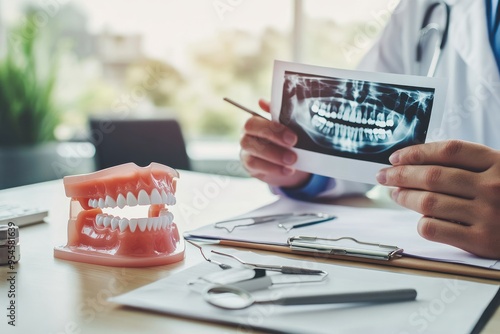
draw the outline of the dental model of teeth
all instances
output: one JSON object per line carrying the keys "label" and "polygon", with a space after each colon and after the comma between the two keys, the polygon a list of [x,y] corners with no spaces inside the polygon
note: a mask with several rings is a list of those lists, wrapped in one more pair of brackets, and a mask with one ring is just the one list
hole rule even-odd
{"label": "dental model of teeth", "polygon": [[[68,224],[68,245],[54,248],[54,256],[62,259],[103,265],[133,267],[161,265],[181,261],[184,257],[184,245],[174,222],[174,215],[166,208],[176,203],[175,195],[178,172],[167,166],[153,163],[146,167],[139,167],[132,163],[128,163],[89,174],[65,177],[64,184],[66,195],[71,198],[70,217]],[[126,217],[128,207],[149,206],[148,217]],[[116,208],[125,210],[125,215],[111,214],[102,211]]]}
{"label": "dental model of teeth", "polygon": [[126,195],[120,194],[115,199],[108,195],[104,198],[88,199],[88,205],[93,208],[113,208],[118,207],[122,209],[126,206],[146,205],[159,204],[174,205],[176,202],[175,196],[170,192],[167,194],[164,189],[161,192],[156,188],[152,190],[150,196],[146,191],[141,189],[136,197],[130,190]]}

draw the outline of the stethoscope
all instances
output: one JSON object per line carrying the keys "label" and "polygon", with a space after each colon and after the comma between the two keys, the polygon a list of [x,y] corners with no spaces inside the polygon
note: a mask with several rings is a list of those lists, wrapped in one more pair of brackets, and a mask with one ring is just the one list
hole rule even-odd
{"label": "stethoscope", "polygon": [[[418,43],[416,49],[416,60],[419,65],[422,61],[423,53],[424,38],[428,38],[429,34],[436,33],[441,37],[436,42],[428,70],[427,76],[431,77],[434,76],[442,51],[446,44],[448,35],[450,16],[450,6],[444,1],[439,1],[430,5],[426,10],[419,35]],[[430,22],[433,14],[437,7],[442,7],[445,13],[445,20],[444,27],[437,23]]]}

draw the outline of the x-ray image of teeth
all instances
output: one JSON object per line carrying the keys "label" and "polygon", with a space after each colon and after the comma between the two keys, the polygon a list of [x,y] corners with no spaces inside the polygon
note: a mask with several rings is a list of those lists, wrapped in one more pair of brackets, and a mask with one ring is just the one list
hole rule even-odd
{"label": "x-ray image of teeth", "polygon": [[424,143],[429,125],[435,89],[426,87],[416,87],[321,76],[285,71],[282,102],[280,113],[280,122],[291,128],[300,137],[296,147],[315,152],[362,160],[389,164],[388,158],[395,150],[414,144]]}

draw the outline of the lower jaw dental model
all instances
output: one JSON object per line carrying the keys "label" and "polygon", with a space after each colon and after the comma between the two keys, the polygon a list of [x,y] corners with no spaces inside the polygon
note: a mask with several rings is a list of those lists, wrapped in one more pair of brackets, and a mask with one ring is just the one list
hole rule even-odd
{"label": "lower jaw dental model", "polygon": [[[173,221],[173,215],[165,206],[175,204],[176,181],[179,176],[178,171],[155,162],[146,167],[139,167],[133,163],[128,163],[89,174],[65,177],[63,181],[67,198],[71,198],[67,245],[54,248],[54,256],[61,259],[109,266],[136,267],[154,266],[174,263],[184,259],[184,245],[176,225]],[[120,216],[104,213],[102,209],[107,209],[133,207],[138,205],[150,205],[147,217],[131,218],[120,218]]]}

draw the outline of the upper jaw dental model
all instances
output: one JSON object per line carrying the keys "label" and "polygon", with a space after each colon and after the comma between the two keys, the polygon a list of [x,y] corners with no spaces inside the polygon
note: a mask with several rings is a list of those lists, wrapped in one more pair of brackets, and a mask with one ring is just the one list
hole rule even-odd
{"label": "upper jaw dental model", "polygon": [[[176,225],[173,221],[173,215],[165,206],[175,204],[176,181],[179,176],[177,171],[164,165],[153,163],[146,167],[139,167],[132,162],[88,174],[65,177],[63,181],[67,198],[71,197],[70,210],[70,218],[68,224],[68,241],[66,246],[54,248],[54,256],[61,259],[102,265],[128,267],[142,267],[168,264],[184,260],[184,245],[181,239]],[[149,205],[147,217],[135,217],[127,218],[102,212],[118,208],[133,207],[138,205]]]}

